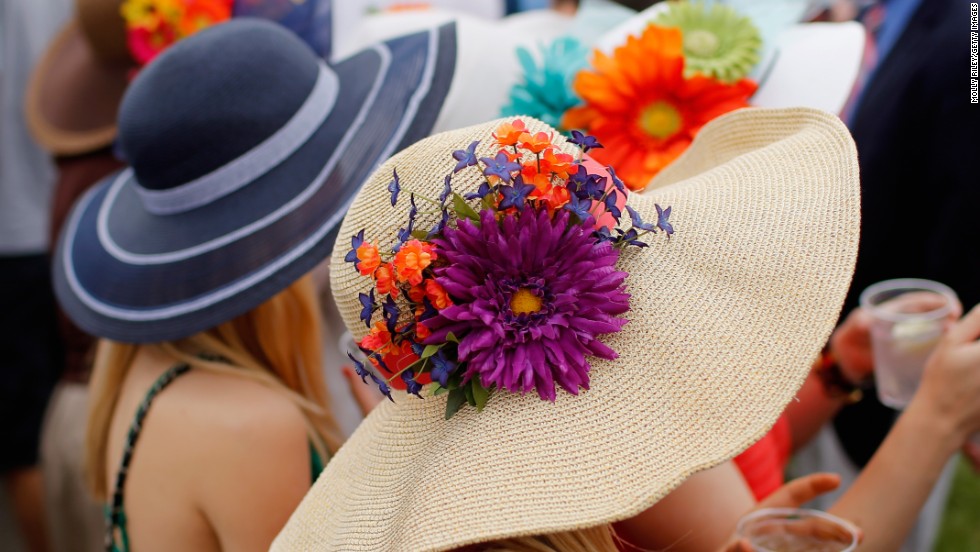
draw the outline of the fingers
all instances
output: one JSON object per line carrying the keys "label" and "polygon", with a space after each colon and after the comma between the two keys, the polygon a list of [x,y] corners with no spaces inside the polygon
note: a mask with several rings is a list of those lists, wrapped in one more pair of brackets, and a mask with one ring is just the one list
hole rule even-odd
{"label": "fingers", "polygon": [[961,303],[958,298],[953,302],[952,310],[950,314],[949,318],[954,321],[960,318],[963,314],[963,307]]}
{"label": "fingers", "polygon": [[840,485],[840,476],[830,473],[817,473],[801,477],[788,482],[760,503],[759,507],[798,507],[821,495],[834,490]]}
{"label": "fingers", "polygon": [[723,550],[723,552],[753,552],[753,548],[748,542],[743,539],[739,539],[739,540],[731,543],[726,546]]}
{"label": "fingers", "polygon": [[863,308],[855,308],[848,317],[854,325],[855,327],[865,331],[869,331],[873,319],[870,313]]}
{"label": "fingers", "polygon": [[364,384],[354,371],[353,369],[347,366],[342,366],[342,372],[347,382],[352,395],[363,415],[367,416],[376,405],[381,402],[383,397],[373,386]]}
{"label": "fingers", "polygon": [[955,325],[951,328],[947,334],[947,341],[954,344],[960,344],[976,340],[980,335],[980,305],[976,306],[970,312]]}

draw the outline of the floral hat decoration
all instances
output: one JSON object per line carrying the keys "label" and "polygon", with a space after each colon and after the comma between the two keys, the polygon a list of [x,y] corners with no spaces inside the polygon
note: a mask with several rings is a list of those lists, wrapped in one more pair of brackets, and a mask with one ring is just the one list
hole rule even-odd
{"label": "floral hat decoration", "polygon": [[331,261],[331,289],[345,323],[360,346],[350,353],[362,378],[389,395],[361,424],[321,475],[272,546],[272,550],[418,551],[445,550],[506,537],[569,531],[627,518],[649,507],[692,474],[735,456],[766,433],[796,392],[837,320],[856,257],[859,220],[859,190],[856,155],[849,133],[837,117],[811,109],[748,109],[726,114],[707,124],[682,156],[660,174],[646,194],[628,194],[617,173],[591,158],[603,149],[593,137],[575,134],[570,139],[535,118],[513,117],[430,136],[401,151],[378,168],[359,191],[343,221]]}
{"label": "floral hat decoration", "polygon": [[[572,37],[561,37],[541,51],[537,59],[526,49],[517,52],[525,75],[512,89],[510,102],[503,108],[502,114],[527,113],[557,125],[562,131],[579,130],[593,135],[607,147],[595,153],[596,160],[614,165],[630,190],[643,190],[654,176],[683,154],[704,124],[721,115],[749,105],[760,84],[750,76],[762,60],[763,36],[752,19],[723,3],[700,0],[663,2],[645,11],[600,38],[590,60],[587,47]],[[842,67],[856,66],[858,55],[836,59]],[[847,46],[857,54],[857,43],[849,39]]]}
{"label": "floral hat decoration", "polygon": [[[612,168],[588,162],[585,153],[602,147],[594,138],[575,132],[570,143],[580,147],[576,155],[561,151],[554,132],[532,132],[520,118],[501,123],[488,139],[496,150],[486,158],[476,154],[480,139],[450,153],[456,162],[437,198],[413,191],[411,182],[402,183],[395,167],[388,188],[392,208],[409,202],[408,218],[390,249],[380,250],[377,237],[358,230],[344,259],[361,275],[369,279],[367,291],[357,294],[362,307],[360,318],[370,331],[357,345],[381,376],[367,369],[354,355],[350,357],[363,380],[370,378],[390,400],[392,385],[420,397],[423,384],[433,383],[431,395],[447,394],[446,419],[467,403],[481,411],[493,392],[536,393],[541,399],[554,401],[559,387],[574,395],[589,387],[590,357],[614,360],[618,355],[600,340],[601,335],[619,332],[626,323],[630,297],[625,290],[626,272],[614,269],[623,248],[646,248],[648,236],[659,233],[668,239],[675,231],[669,220],[672,208],[657,206],[657,221],[645,222],[637,211],[626,205],[627,218],[622,215],[627,190]],[[454,176],[466,171],[477,174],[481,181],[476,190],[454,190]],[[438,221],[430,226],[418,225],[420,214],[438,215]]]}

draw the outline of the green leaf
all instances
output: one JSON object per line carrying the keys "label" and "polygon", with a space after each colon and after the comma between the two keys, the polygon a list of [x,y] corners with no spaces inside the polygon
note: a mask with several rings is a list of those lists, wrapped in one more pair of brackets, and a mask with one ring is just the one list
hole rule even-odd
{"label": "green leaf", "polygon": [[495,209],[494,198],[496,196],[496,192],[491,192],[493,193],[487,195],[483,197],[482,202],[484,208],[489,209]]}
{"label": "green leaf", "polygon": [[457,388],[449,392],[447,401],[445,419],[449,420],[467,401],[465,393],[462,388]]}
{"label": "green leaf", "polygon": [[419,230],[414,230],[411,234],[413,238],[420,240],[424,240],[427,238],[428,234],[429,233],[424,230],[423,230],[417,229]]}
{"label": "green leaf", "polygon": [[432,396],[438,396],[449,392],[451,390],[450,389],[442,387],[441,385],[435,384],[434,386],[433,384]]}
{"label": "green leaf", "polygon": [[476,401],[473,390],[473,386],[472,384],[473,380],[469,381],[463,388],[465,394],[466,402],[472,406],[476,406]]}
{"label": "green leaf", "polygon": [[443,345],[427,345],[424,349],[420,359],[426,359],[436,354],[440,349]]}
{"label": "green leaf", "polygon": [[480,219],[478,213],[470,206],[466,202],[463,197],[457,193],[453,193],[453,205],[457,216],[465,217],[478,222]]}
{"label": "green leaf", "polygon": [[450,342],[456,343],[460,343],[459,339],[457,338],[453,332],[449,332],[446,337],[447,341]]}
{"label": "green leaf", "polygon": [[490,391],[482,386],[478,376],[474,376],[471,380],[472,393],[475,400],[475,405],[478,412],[482,410],[486,404],[490,395]]}

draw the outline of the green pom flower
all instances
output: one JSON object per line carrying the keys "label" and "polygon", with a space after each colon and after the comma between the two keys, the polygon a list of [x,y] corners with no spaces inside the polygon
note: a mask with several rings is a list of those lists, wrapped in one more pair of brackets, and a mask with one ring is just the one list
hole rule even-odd
{"label": "green pom flower", "polygon": [[725,83],[733,83],[746,76],[759,60],[763,39],[750,18],[740,15],[730,7],[717,3],[709,6],[702,2],[668,2],[670,8],[662,13],[652,22],[662,26],[679,28],[683,35],[683,48],[685,56],[685,77],[700,74],[715,78]]}

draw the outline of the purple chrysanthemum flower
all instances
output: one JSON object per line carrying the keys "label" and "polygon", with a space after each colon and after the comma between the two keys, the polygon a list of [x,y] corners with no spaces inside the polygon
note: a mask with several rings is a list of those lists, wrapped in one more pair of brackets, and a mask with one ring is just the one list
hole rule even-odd
{"label": "purple chrysanthemum flower", "polygon": [[498,224],[491,210],[483,210],[479,226],[462,218],[455,229],[447,227],[442,237],[434,240],[440,259],[447,260],[447,266],[436,269],[436,278],[455,302],[425,324],[433,331],[428,343],[443,343],[451,331],[459,340],[458,359],[465,366],[464,381],[477,376],[484,387],[494,385],[513,392],[536,390],[542,399],[555,400],[556,384],[573,394],[589,386],[589,355],[612,360],[618,355],[597,338],[604,334],[618,332],[627,321],[619,316],[629,310],[629,296],[624,289],[625,273],[614,268],[620,252],[608,242],[597,243],[591,218],[583,224],[571,223],[568,211],[558,212],[553,219],[545,210],[526,210],[523,214],[507,215]]}

